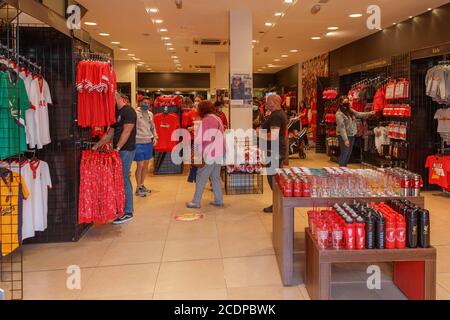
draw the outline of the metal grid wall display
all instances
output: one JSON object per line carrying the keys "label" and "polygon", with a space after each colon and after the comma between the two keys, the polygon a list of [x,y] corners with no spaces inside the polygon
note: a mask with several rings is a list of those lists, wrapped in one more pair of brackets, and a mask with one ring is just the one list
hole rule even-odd
{"label": "metal grid wall display", "polygon": [[53,104],[49,109],[50,132],[52,143],[37,152],[38,159],[48,162],[53,185],[53,189],[49,192],[48,205],[49,210],[48,217],[48,227],[46,231],[37,233],[35,238],[31,239],[26,243],[46,243],[78,241],[89,226],[78,225],[78,202],[79,168],[81,153],[77,148],[77,142],[83,137],[83,131],[79,130],[76,123],[75,75],[76,61],[74,55],[74,44],[72,39],[52,28],[42,27],[25,27],[21,26],[18,33],[21,41],[20,53],[29,56],[43,67],[43,74],[49,85],[52,96]]}
{"label": "metal grid wall display", "polygon": [[426,160],[427,156],[437,154],[441,144],[441,140],[437,130],[438,123],[434,118],[436,112],[441,106],[426,95],[426,91],[425,78],[429,69],[437,65],[440,61],[445,60],[443,55],[416,60],[411,61],[411,99],[413,115],[412,129],[410,135],[409,169],[414,172],[421,174],[424,179],[424,189],[429,190],[439,189],[434,186],[429,185],[427,177],[428,172],[425,168]]}
{"label": "metal grid wall display", "polygon": [[227,195],[235,195],[258,194],[263,194],[263,177],[261,174],[237,173],[231,173],[233,174],[225,173],[225,191]]}
{"label": "metal grid wall display", "polygon": [[26,150],[25,131],[22,121],[25,117],[23,104],[24,87],[20,85],[22,81],[13,70],[9,68],[9,61],[13,60],[17,61],[17,48],[19,44],[17,40],[16,29],[8,22],[17,15],[17,10],[9,10],[8,6],[3,6],[0,10],[2,17],[0,21],[0,42],[2,47],[0,51],[1,56],[5,61],[0,64],[0,74],[2,78],[0,85],[1,98],[0,103],[0,161],[0,208],[0,296],[6,300],[23,300],[23,254],[21,244],[22,232],[21,228],[23,216],[23,197],[27,191],[21,176],[21,170],[19,164],[22,159],[22,153]]}

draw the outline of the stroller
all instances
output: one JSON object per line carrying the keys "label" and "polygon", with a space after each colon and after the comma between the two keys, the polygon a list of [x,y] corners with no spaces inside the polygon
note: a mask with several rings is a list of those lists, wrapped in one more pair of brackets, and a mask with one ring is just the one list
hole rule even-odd
{"label": "stroller", "polygon": [[306,154],[305,150],[306,148],[307,128],[302,128],[301,122],[299,118],[292,118],[288,124],[289,142],[289,155],[298,154],[300,159],[306,159]]}

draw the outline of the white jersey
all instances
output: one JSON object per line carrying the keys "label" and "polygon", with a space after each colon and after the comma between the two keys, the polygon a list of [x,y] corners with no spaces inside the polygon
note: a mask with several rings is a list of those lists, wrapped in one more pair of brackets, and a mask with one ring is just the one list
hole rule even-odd
{"label": "white jersey", "polygon": [[30,85],[30,93],[29,98],[31,105],[31,111],[26,113],[26,119],[30,145],[31,148],[37,147],[38,149],[42,149],[46,145],[51,144],[50,131],[48,109],[48,105],[52,104],[52,100],[48,84],[43,78],[39,77],[34,79],[33,79]]}

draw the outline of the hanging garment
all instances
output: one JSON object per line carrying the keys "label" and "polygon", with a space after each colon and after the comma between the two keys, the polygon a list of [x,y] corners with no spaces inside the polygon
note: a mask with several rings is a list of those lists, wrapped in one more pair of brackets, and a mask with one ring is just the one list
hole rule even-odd
{"label": "hanging garment", "polygon": [[53,104],[49,87],[47,81],[41,77],[36,77],[30,82],[29,97],[31,108],[26,113],[27,131],[28,141],[30,148],[42,149],[46,145],[51,144],[48,106]]}
{"label": "hanging garment", "polygon": [[430,172],[429,175],[429,183],[434,185],[438,185],[446,190],[450,190],[450,156],[442,157],[435,156],[431,156],[427,158],[426,164],[426,168],[428,168]]}
{"label": "hanging garment", "polygon": [[11,72],[0,72],[0,160],[23,153],[27,150],[26,127],[25,115],[30,106],[30,105],[23,80],[19,77],[14,78]]}
{"label": "hanging garment", "polygon": [[450,105],[450,65],[438,65],[428,70],[425,81],[426,89],[426,94],[432,98],[436,102],[440,104],[446,105]]}
{"label": "hanging garment", "polygon": [[157,134],[159,138],[158,143],[155,147],[155,150],[159,152],[172,152],[177,145],[179,141],[172,141],[172,135],[176,130],[180,128],[180,121],[178,116],[174,114],[166,114],[162,113],[154,116],[154,121]]}
{"label": "hanging garment", "polygon": [[99,224],[108,224],[118,217],[122,217],[124,213],[125,203],[124,181],[122,171],[122,162],[118,152],[109,152],[83,151],[80,169],[79,213],[79,224],[88,224],[92,223]]}
{"label": "hanging garment", "polygon": [[1,253],[2,256],[6,256],[15,251],[20,246],[19,235],[21,215],[19,210],[22,206],[22,200],[28,198],[29,194],[27,187],[20,175],[5,169],[0,170],[0,231]]}

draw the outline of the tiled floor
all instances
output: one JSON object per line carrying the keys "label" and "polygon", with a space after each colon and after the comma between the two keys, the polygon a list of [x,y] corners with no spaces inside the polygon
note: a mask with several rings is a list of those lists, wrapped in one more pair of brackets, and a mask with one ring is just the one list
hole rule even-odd
{"label": "tiled floor", "polygon": [[[24,260],[24,299],[209,299],[213,300],[240,299],[286,299],[301,300],[310,298],[303,284],[288,289],[282,286],[271,241],[272,217],[261,213],[261,209],[270,204],[271,195],[266,184],[264,195],[239,196],[225,196],[226,207],[220,210],[207,205],[212,198],[211,191],[205,192],[203,212],[205,219],[194,222],[176,222],[173,216],[193,211],[185,209],[185,202],[191,200],[194,186],[186,182],[186,177],[178,176],[149,177],[147,183],[155,192],[147,199],[136,199],[136,213],[134,222],[123,226],[96,226],[78,243],[25,246]],[[427,206],[432,214],[432,242],[438,249],[438,279],[437,294],[439,299],[450,299],[450,198],[442,198],[431,193],[426,195]],[[391,285],[391,271],[388,265],[384,269],[383,290],[370,293],[364,286],[365,268],[358,266],[334,266],[333,271],[333,294],[336,299],[404,299],[403,295]],[[70,290],[66,289],[67,266],[78,265],[81,269],[81,290]],[[299,164],[308,167],[334,166],[324,156],[310,153],[307,160]],[[303,212],[296,212],[296,232],[304,229],[306,222]],[[302,270],[304,265],[301,253],[296,259],[299,283],[303,283]],[[302,247],[301,239],[297,239],[298,247]]]}

